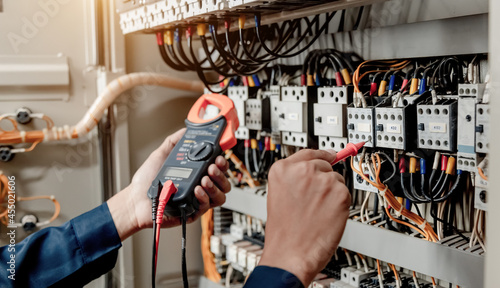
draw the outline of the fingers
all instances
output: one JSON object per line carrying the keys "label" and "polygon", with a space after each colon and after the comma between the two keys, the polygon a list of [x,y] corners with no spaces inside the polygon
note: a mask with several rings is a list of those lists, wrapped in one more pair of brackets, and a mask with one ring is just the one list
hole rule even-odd
{"label": "fingers", "polygon": [[208,174],[210,178],[221,191],[225,193],[229,192],[231,190],[231,186],[228,180],[217,164],[213,164],[209,166],[208,170]]}
{"label": "fingers", "polygon": [[210,199],[206,192],[205,191],[201,186],[196,186],[194,190],[195,196],[197,199],[199,203],[199,213],[200,215],[206,212],[210,207]]}
{"label": "fingers", "polygon": [[210,199],[210,207],[212,207],[221,206],[225,201],[226,197],[224,193],[220,190],[208,176],[204,176],[201,181],[201,186],[208,195]]}
{"label": "fingers", "polygon": [[224,173],[225,172],[229,169],[229,162],[222,156],[218,156],[215,161],[215,163],[220,170]]}
{"label": "fingers", "polygon": [[306,161],[316,159],[318,159],[326,161],[330,163],[334,161],[336,157],[336,152],[333,150],[320,150],[308,149],[304,149],[294,154],[288,158],[291,161],[297,162],[302,161]]}

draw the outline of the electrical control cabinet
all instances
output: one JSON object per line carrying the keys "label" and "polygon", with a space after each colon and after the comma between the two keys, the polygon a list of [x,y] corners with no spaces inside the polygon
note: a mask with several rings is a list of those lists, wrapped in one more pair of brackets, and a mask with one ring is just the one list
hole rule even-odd
{"label": "electrical control cabinet", "polygon": [[445,98],[433,105],[430,100],[426,101],[417,105],[418,145],[419,148],[453,152],[456,151],[457,119],[457,100],[455,99]]}
{"label": "electrical control cabinet", "polygon": [[490,126],[490,104],[476,104],[476,127],[475,131],[476,133],[475,137],[476,141],[476,153],[489,153],[490,134],[489,136]]}
{"label": "electrical control cabinet", "polygon": [[476,131],[475,133],[476,125],[476,98],[472,97],[460,97],[458,101],[458,130],[457,143],[458,147],[457,160],[457,168],[461,170],[475,173],[477,170],[476,166],[477,164],[477,157],[475,149],[476,143],[475,139]]}
{"label": "electrical control cabinet", "polygon": [[348,115],[347,124],[347,130],[349,142],[353,143],[357,143],[361,141],[366,141],[365,147],[370,147],[370,148],[375,146],[375,140],[374,135],[375,131],[374,127],[374,108],[362,108],[348,107],[347,110]]}

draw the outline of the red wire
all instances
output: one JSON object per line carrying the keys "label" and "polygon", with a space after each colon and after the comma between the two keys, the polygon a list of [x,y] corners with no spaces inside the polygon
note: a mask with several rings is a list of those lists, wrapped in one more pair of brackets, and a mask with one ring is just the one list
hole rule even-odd
{"label": "red wire", "polygon": [[155,262],[154,273],[156,274],[157,261],[158,255],[158,250],[160,237],[161,225],[163,221],[163,216],[165,207],[171,196],[177,192],[177,189],[171,180],[165,182],[163,187],[160,193],[159,201],[156,218],[156,225],[157,223],[156,231],[155,248],[156,246],[155,255]]}

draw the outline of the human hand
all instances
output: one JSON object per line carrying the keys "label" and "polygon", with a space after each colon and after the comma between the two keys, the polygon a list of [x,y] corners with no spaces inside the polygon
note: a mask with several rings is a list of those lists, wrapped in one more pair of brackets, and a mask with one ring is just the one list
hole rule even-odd
{"label": "human hand", "polygon": [[293,274],[300,279],[306,288],[317,273],[321,271],[330,260],[334,253],[342,236],[348,216],[350,200],[350,195],[342,176],[334,172],[330,164],[335,158],[337,154],[333,151],[311,150],[302,150],[288,158],[277,162],[271,167],[268,178],[266,238],[263,255],[259,264],[283,269]]}
{"label": "human hand", "polygon": [[[147,192],[152,182],[169,154],[177,143],[185,133],[185,129],[181,129],[168,137],[159,148],[152,152],[148,158],[137,171],[128,187],[108,200],[108,206],[122,241],[139,230],[153,226],[153,222],[151,216],[151,201],[147,196]],[[225,201],[225,193],[229,192],[231,185],[223,173],[228,169],[229,165],[224,157],[220,156],[216,158],[215,164],[211,164],[208,169],[208,176],[204,176],[201,181],[201,185],[196,186],[194,193],[200,204],[199,211],[195,214],[189,217],[188,222],[192,222],[198,218],[210,208],[222,205]],[[180,218],[164,216],[162,227],[171,227],[180,225]]]}

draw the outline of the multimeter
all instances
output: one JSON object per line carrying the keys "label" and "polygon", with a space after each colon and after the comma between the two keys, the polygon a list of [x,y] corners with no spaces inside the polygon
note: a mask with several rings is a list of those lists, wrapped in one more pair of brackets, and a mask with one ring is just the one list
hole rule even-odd
{"label": "multimeter", "polygon": [[[200,97],[191,108],[185,121],[187,129],[181,140],[177,143],[167,158],[149,189],[160,189],[166,181],[171,180],[178,190],[169,200],[164,211],[166,215],[177,217],[181,216],[181,209],[184,210],[186,217],[198,211],[199,204],[194,194],[194,188],[201,183],[202,177],[206,175],[208,168],[222,152],[236,145],[235,132],[239,125],[237,113],[233,103],[227,96],[216,94],[205,94]],[[208,105],[213,105],[219,109],[219,114],[211,119],[203,119]]]}

